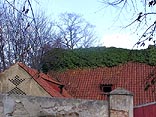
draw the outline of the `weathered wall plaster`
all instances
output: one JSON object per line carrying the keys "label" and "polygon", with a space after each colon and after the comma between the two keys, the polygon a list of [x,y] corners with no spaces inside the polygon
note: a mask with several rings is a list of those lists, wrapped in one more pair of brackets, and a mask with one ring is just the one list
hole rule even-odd
{"label": "weathered wall plaster", "polygon": [[123,89],[118,89],[111,93],[110,92],[109,100],[105,101],[93,100],[71,99],[60,98],[40,97],[12,95],[4,94],[0,94],[0,117],[11,117],[9,116],[16,117],[133,117],[133,96],[129,94],[126,93],[128,92],[120,93],[123,92]]}

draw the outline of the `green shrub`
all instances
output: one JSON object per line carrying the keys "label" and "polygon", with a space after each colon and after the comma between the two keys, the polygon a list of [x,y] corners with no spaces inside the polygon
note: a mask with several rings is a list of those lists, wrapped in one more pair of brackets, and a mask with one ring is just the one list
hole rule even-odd
{"label": "green shrub", "polygon": [[112,47],[108,48],[102,47],[97,47],[87,48],[81,49],[83,48],[71,50],[59,49],[53,49],[44,55],[42,63],[43,63],[42,68],[43,72],[47,72],[48,70],[52,70],[57,71],[69,69],[84,68],[88,68],[103,67],[108,66],[106,67],[111,67],[116,66],[122,63],[127,63],[125,62],[131,61],[145,63],[151,65],[156,65],[156,50],[155,46],[148,46],[150,47],[144,50],[131,50],[119,48]]}

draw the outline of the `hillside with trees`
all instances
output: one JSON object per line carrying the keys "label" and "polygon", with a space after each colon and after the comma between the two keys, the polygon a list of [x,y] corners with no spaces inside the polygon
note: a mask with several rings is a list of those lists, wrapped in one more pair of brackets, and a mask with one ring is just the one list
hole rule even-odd
{"label": "hillside with trees", "polygon": [[110,48],[102,47],[82,48],[70,50],[68,49],[57,49],[59,48],[52,49],[45,54],[42,61],[42,68],[43,72],[47,72],[49,70],[60,71],[68,69],[85,68],[105,67],[110,67],[117,66],[117,65],[131,61],[136,62],[145,63],[149,65],[156,65],[156,50],[155,46],[150,46],[146,49],[138,50],[131,50],[119,48],[111,47]]}

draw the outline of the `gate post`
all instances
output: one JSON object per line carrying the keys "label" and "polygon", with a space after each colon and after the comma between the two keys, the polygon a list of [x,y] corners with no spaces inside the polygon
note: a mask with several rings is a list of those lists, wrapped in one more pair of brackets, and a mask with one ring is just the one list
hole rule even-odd
{"label": "gate post", "polygon": [[109,97],[109,116],[112,117],[133,117],[133,94],[129,91],[126,90],[122,88],[118,88],[110,92]]}

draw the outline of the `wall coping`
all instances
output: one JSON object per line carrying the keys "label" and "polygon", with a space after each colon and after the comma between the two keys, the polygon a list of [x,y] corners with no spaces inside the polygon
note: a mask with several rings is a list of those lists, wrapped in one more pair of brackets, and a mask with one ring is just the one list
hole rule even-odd
{"label": "wall coping", "polygon": [[156,102],[152,102],[143,104],[135,106],[134,105],[134,109],[137,108],[143,107],[151,105],[156,105]]}

